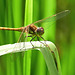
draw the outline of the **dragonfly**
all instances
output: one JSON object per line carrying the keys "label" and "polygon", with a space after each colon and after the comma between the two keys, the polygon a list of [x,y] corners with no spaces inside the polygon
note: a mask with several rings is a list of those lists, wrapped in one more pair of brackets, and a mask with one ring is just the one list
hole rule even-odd
{"label": "dragonfly", "polygon": [[[41,23],[39,24],[43,23],[48,22],[46,23],[50,22],[55,21],[67,15],[70,11],[69,10],[65,10],[63,11],[51,16],[37,21],[24,27],[16,28],[10,28],[4,27],[0,27],[0,30],[6,30],[17,31],[21,32],[21,34],[18,40],[18,42],[19,42],[23,34],[24,33],[29,34],[29,36],[25,36],[25,38],[28,37],[33,37],[30,41],[31,44],[34,48],[34,46],[31,42],[36,36],[38,41],[39,41],[39,37],[43,39],[45,42],[45,40],[42,36],[44,33],[44,28],[42,27],[38,27],[34,24]],[[49,23],[49,25],[50,25],[50,24]]]}

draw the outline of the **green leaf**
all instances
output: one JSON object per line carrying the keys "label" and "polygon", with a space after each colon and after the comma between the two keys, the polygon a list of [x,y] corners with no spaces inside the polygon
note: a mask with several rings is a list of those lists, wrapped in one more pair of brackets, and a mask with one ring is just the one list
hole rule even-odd
{"label": "green leaf", "polygon": [[[55,46],[52,42],[46,41],[46,43],[49,47],[49,48],[44,45],[38,41],[33,41],[35,42],[31,42],[33,43],[35,48],[40,51],[41,51],[43,55],[45,60],[50,74],[53,75],[61,75],[61,70],[60,65],[59,56],[57,50]],[[23,44],[24,42],[22,42],[20,43],[11,44],[0,46],[0,55],[8,54],[9,53],[13,53],[25,51],[32,49],[33,51],[33,47],[30,42],[25,42],[25,45],[26,43],[25,48],[23,48]],[[57,63],[57,67],[59,68],[56,68],[56,67],[53,56],[52,55],[53,52]],[[22,48],[19,48],[19,44],[20,44]],[[43,42],[44,44],[44,41],[40,41]],[[16,48],[15,46],[16,44]],[[14,50],[13,51],[13,49],[14,49]],[[22,50],[21,51],[21,49],[22,49]],[[52,52],[52,53],[51,54],[51,52]],[[28,72],[28,71],[27,70],[27,72]]]}

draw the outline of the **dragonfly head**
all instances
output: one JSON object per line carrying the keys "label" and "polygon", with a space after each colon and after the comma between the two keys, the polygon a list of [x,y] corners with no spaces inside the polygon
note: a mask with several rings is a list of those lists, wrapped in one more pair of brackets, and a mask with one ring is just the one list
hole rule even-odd
{"label": "dragonfly head", "polygon": [[36,31],[38,35],[43,35],[44,33],[44,28],[42,27],[37,28],[37,31]]}

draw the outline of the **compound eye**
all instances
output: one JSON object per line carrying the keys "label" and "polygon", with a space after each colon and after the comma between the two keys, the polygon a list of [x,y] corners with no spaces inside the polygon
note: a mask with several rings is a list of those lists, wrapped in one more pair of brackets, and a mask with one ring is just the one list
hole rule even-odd
{"label": "compound eye", "polygon": [[37,33],[38,35],[42,35],[44,33],[44,29],[41,27],[37,29]]}

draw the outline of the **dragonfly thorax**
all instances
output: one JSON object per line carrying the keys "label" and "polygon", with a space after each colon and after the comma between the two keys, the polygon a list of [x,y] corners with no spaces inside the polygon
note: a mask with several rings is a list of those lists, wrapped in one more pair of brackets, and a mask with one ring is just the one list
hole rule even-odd
{"label": "dragonfly thorax", "polygon": [[38,27],[36,31],[37,34],[39,35],[43,35],[44,33],[44,28],[42,27]]}

